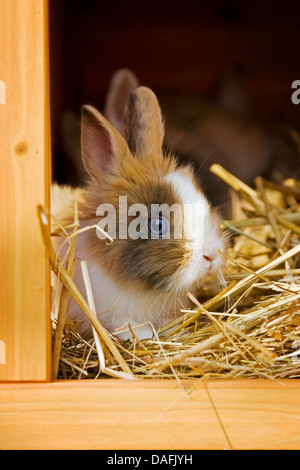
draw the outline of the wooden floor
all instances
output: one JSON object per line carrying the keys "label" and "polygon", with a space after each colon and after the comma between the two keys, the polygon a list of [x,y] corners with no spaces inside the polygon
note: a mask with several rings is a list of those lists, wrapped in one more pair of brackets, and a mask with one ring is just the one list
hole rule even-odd
{"label": "wooden floor", "polygon": [[128,449],[132,450],[221,449],[300,449],[300,383],[297,379],[284,381],[258,380],[212,381],[200,383],[190,380],[182,382],[186,391],[194,387],[189,397],[176,381],[154,380],[136,382],[115,380],[85,381],[81,380],[38,384],[0,384],[0,449],[98,449],[115,450]]}

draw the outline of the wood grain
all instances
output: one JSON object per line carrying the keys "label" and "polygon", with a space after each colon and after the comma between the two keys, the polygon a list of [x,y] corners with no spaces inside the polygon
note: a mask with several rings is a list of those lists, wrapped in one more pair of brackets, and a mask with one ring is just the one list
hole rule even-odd
{"label": "wood grain", "polygon": [[198,382],[187,379],[181,383],[186,390],[195,387],[189,397],[175,380],[118,381],[110,380],[59,381],[47,384],[1,384],[0,389],[0,449],[134,449],[138,450],[157,449],[165,450],[188,449],[300,449],[300,397],[299,380],[287,380],[281,383],[269,380],[247,380]]}
{"label": "wood grain", "polygon": [[300,449],[300,383],[298,379],[290,380],[280,381],[263,380],[259,381],[254,380],[232,381],[225,382],[221,381],[209,382],[207,388],[225,432],[233,449],[262,449],[266,450],[277,449]]}
{"label": "wood grain", "polygon": [[162,381],[150,380],[146,382],[139,382],[111,380],[99,380],[97,381],[65,381],[39,385],[32,384],[15,386],[6,385],[0,386],[0,448],[5,449],[21,448],[30,449],[154,449],[180,449],[184,448],[201,449],[217,447],[221,449],[226,447],[227,443],[204,386],[199,386],[192,399],[187,397],[176,381]]}
{"label": "wood grain", "polygon": [[0,234],[0,339],[5,346],[5,361],[0,361],[0,380],[47,380],[50,376],[50,327],[49,304],[50,294],[49,267],[40,233],[37,216],[37,203],[49,208],[49,109],[48,44],[48,5],[46,0],[0,0],[0,79],[5,84],[6,104],[0,104],[0,154],[1,162],[0,185],[1,189],[0,196],[1,227]]}

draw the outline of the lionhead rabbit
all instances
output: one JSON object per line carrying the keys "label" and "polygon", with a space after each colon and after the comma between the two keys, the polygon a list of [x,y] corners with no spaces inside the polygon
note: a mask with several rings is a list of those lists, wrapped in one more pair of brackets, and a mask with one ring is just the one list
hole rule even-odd
{"label": "lionhead rabbit", "polygon": [[[165,324],[176,316],[186,301],[186,294],[199,288],[209,272],[220,271],[221,259],[218,252],[224,250],[224,241],[219,229],[219,218],[211,208],[196,180],[190,166],[180,165],[172,154],[163,155],[164,130],[160,107],[156,97],[152,91],[145,87],[139,87],[129,96],[124,115],[124,137],[92,106],[82,107],[81,130],[81,143],[83,163],[89,175],[89,181],[85,187],[77,190],[54,186],[52,194],[52,214],[64,224],[72,223],[74,215],[73,208],[73,199],[78,198],[80,227],[95,225],[104,228],[113,239],[113,243],[106,243],[102,232],[93,228],[78,235],[76,257],[87,261],[97,314],[102,324],[111,332],[128,323],[140,339],[153,335],[152,325],[156,328]],[[91,331],[90,322],[71,298],[67,314],[69,319],[77,321],[81,334],[89,335]],[[85,292],[80,267],[78,262],[74,279],[81,292]],[[128,331],[117,333],[119,337],[126,338],[132,334]]]}

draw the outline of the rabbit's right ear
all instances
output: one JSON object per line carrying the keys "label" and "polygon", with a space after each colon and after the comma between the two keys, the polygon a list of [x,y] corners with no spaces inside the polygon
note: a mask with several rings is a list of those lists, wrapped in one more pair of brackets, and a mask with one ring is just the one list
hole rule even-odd
{"label": "rabbit's right ear", "polygon": [[88,173],[93,177],[101,179],[104,171],[114,160],[121,158],[128,152],[128,147],[124,139],[94,107],[88,105],[82,106],[81,117],[81,146],[83,163]]}
{"label": "rabbit's right ear", "polygon": [[155,94],[149,88],[141,86],[131,94],[128,100],[124,116],[124,136],[128,144],[130,151],[135,155],[143,158],[148,157],[152,158],[157,157],[158,159],[162,158],[162,149],[164,134],[164,126],[160,107]]}

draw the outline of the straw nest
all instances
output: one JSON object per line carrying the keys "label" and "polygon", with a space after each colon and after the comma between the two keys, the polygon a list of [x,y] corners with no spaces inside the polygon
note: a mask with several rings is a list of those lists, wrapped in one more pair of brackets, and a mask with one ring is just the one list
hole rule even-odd
{"label": "straw nest", "polygon": [[[197,298],[191,297],[195,308],[182,310],[182,315],[169,325],[173,327],[172,332],[164,336],[164,328],[153,332],[152,339],[140,340],[133,335],[131,339],[124,342],[109,334],[97,319],[93,307],[93,297],[90,287],[86,265],[82,263],[87,295],[87,301],[80,293],[72,280],[75,261],[74,255],[76,240],[81,234],[75,206],[74,225],[64,232],[70,238],[68,260],[59,261],[53,248],[48,222],[43,210],[39,207],[39,218],[44,241],[48,252],[54,277],[63,288],[55,287],[52,310],[58,314],[53,323],[53,377],[64,379],[103,378],[113,377],[136,379],[159,378],[175,378],[179,380],[186,378],[272,378],[274,379],[300,377],[300,183],[290,178],[280,186],[257,177],[254,190],[218,165],[213,165],[210,169],[230,186],[232,209],[232,220],[223,221],[222,228],[231,233],[231,245],[224,255],[224,285],[208,280],[206,287]],[[77,334],[73,324],[65,321],[66,304],[71,294],[94,325],[94,338],[87,342]]]}

